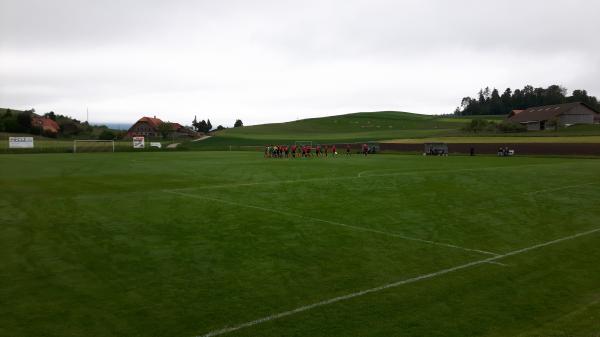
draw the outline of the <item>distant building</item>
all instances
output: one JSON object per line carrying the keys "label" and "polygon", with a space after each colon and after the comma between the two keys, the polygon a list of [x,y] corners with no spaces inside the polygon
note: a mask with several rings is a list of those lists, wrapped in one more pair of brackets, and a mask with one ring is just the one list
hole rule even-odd
{"label": "distant building", "polygon": [[591,107],[583,103],[576,102],[563,104],[534,107],[523,110],[513,110],[506,119],[510,122],[519,123],[526,126],[528,131],[552,129],[557,122],[559,125],[588,124],[597,123],[600,119],[600,113],[596,111]]}
{"label": "distant building", "polygon": [[[163,121],[155,116],[153,117],[143,117],[138,120],[134,125],[130,127],[127,133],[127,137],[142,136],[152,138],[162,137],[159,128]],[[194,138],[200,136],[200,134],[177,123],[170,123],[171,129],[169,137],[190,137]]]}
{"label": "distant building", "polygon": [[34,114],[31,118],[31,123],[33,127],[37,127],[41,130],[42,134],[50,134],[57,135],[60,129],[60,126],[53,120],[49,118],[43,116],[39,116]]}

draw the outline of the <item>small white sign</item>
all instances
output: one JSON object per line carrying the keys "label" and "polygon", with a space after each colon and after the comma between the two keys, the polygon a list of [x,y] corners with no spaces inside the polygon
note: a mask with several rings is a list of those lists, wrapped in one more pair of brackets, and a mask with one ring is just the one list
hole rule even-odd
{"label": "small white sign", "polygon": [[145,147],[145,138],[143,137],[133,137],[133,148],[138,149],[144,149]]}
{"label": "small white sign", "polygon": [[162,148],[162,144],[159,142],[151,142],[150,145],[150,147],[161,148]]}
{"label": "small white sign", "polygon": [[9,137],[9,148],[34,148],[34,138],[32,137]]}

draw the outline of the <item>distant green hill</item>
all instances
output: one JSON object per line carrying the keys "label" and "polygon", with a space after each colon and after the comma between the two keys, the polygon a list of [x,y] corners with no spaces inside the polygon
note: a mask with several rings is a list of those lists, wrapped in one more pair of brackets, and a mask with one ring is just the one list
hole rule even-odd
{"label": "distant green hill", "polygon": [[10,112],[13,113],[20,113],[25,111],[12,109],[4,108],[0,108],[0,115],[2,115],[8,110],[12,111]]}
{"label": "distant green hill", "polygon": [[271,144],[288,144],[297,141],[312,141],[318,143],[351,142],[374,141],[403,138],[418,138],[460,135],[462,128],[474,118],[483,118],[497,121],[502,120],[505,116],[472,116],[468,117],[436,116],[393,111],[382,111],[380,112],[363,112],[327,117],[306,119],[291,122],[267,124],[227,129],[216,132],[213,138],[188,144],[193,147],[220,147],[229,145],[240,146],[247,146]]}

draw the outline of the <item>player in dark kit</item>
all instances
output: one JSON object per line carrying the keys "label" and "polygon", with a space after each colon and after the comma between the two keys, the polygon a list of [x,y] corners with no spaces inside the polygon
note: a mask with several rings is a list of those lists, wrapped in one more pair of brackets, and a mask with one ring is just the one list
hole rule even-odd
{"label": "player in dark kit", "polygon": [[347,144],[346,147],[346,154],[347,156],[351,156],[351,148],[349,144]]}
{"label": "player in dark kit", "polygon": [[292,159],[293,158],[295,158],[296,153],[296,149],[297,149],[296,145],[292,145],[291,148]]}
{"label": "player in dark kit", "polygon": [[362,148],[364,156],[367,156],[368,152],[369,149],[367,144],[363,144]]}
{"label": "player in dark kit", "polygon": [[332,156],[334,156],[334,158],[337,154],[336,149],[336,145],[333,145],[332,148]]}

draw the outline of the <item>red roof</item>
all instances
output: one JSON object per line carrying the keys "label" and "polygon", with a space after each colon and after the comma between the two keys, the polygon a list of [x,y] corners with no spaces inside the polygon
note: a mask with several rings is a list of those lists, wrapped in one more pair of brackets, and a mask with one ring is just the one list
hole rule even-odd
{"label": "red roof", "polygon": [[60,131],[60,126],[53,120],[49,118],[38,116],[33,116],[32,119],[32,124],[36,126],[41,128],[44,131],[49,131],[53,133],[58,133],[59,129]]}
{"label": "red roof", "polygon": [[154,117],[143,117],[137,122],[146,122],[152,126],[152,127],[157,128],[163,122],[161,119]]}

